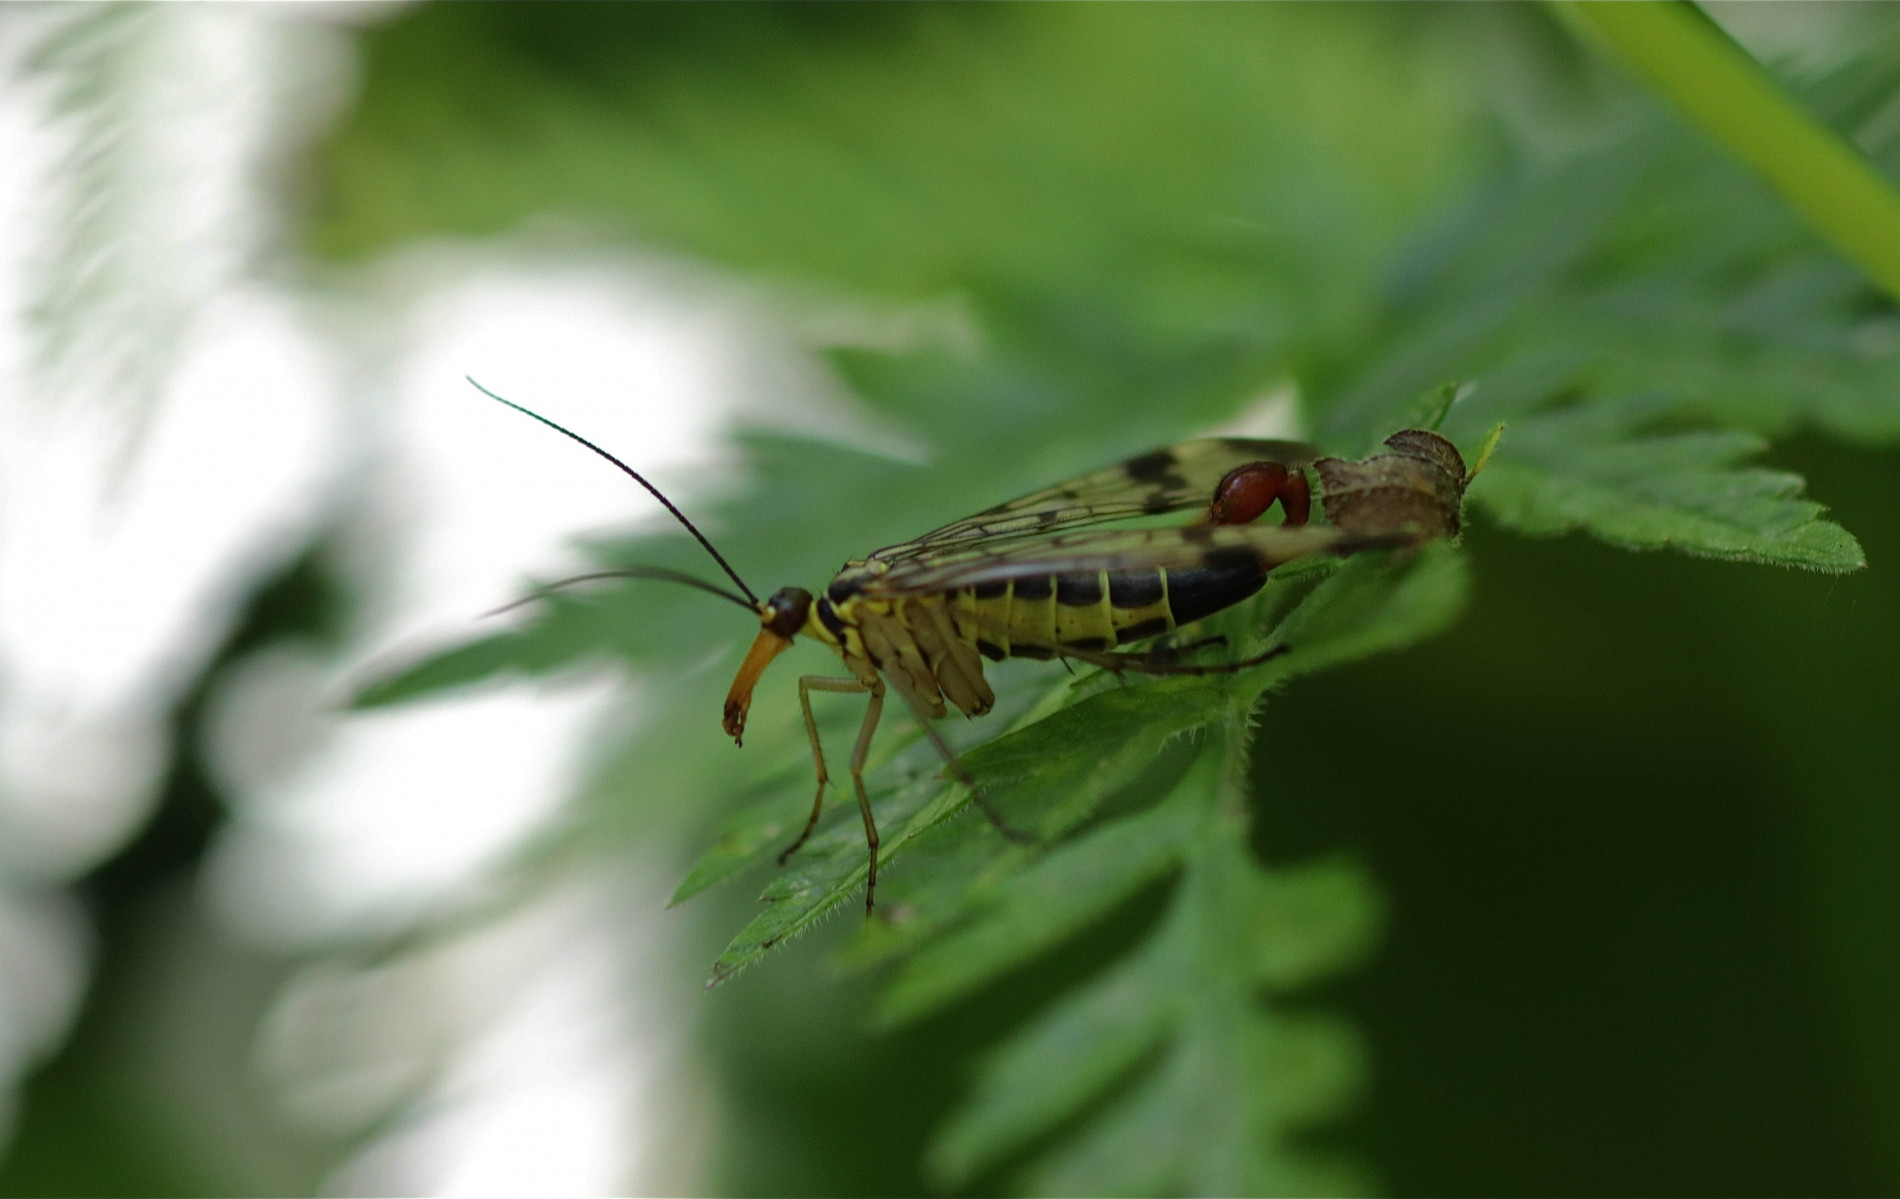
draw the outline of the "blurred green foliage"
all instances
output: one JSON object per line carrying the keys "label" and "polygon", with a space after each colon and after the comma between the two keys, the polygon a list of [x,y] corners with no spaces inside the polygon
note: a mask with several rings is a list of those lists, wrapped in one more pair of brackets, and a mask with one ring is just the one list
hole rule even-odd
{"label": "blurred green foliage", "polygon": [[[450,651],[382,690],[379,700],[611,653],[666,681],[667,706],[619,748],[559,847],[591,856],[658,840],[710,851],[680,890],[711,951],[747,918],[719,970],[763,963],[705,999],[703,1043],[728,1107],[712,1185],[733,1193],[1297,1191],[1382,1185],[1403,1193],[1885,1192],[1900,1183],[1900,991],[1893,637],[1900,595],[1878,566],[1900,548],[1892,453],[1867,450],[1900,437],[1900,314],[1750,176],[1527,7],[429,5],[363,31],[363,93],[321,153],[307,243],[315,254],[356,262],[422,238],[512,235],[551,212],[628,242],[694,257],[766,285],[795,328],[812,313],[936,313],[941,334],[892,351],[817,346],[870,410],[930,450],[927,467],[757,432],[743,436],[750,492],[694,508],[749,579],[818,587],[834,564],[1062,476],[1215,424],[1261,394],[1290,385],[1317,440],[1359,455],[1446,378],[1478,381],[1446,427],[1466,447],[1494,420],[1512,427],[1471,497],[1479,519],[1464,548],[1283,578],[1222,628],[1238,643],[1282,633],[1297,652],[1237,681],[1170,680],[1121,690],[1024,662],[998,668],[999,713],[953,735],[1002,800],[1074,836],[1046,854],[1009,849],[932,777],[928,749],[893,726],[880,740],[878,802],[896,858],[885,898],[899,923],[821,922],[863,874],[854,813],[840,811],[784,874],[768,861],[809,802],[809,764],[789,678],[830,667],[807,645],[766,680],[742,755],[723,744],[713,714],[748,629],[703,596],[647,586],[552,600],[532,627]],[[1797,90],[1893,175],[1900,55],[1874,16],[1854,58]],[[1876,569],[1840,580],[1503,537],[1578,529],[1616,545],[1843,571],[1870,557]],[[684,537],[598,546],[603,560],[699,566]],[[820,712],[829,745],[846,744],[857,714],[841,701]],[[1462,624],[1422,649],[1358,661],[1445,629],[1471,596]],[[1841,522],[1824,521],[1789,467],[1802,467]],[[1748,461],[1798,431],[1771,471]]]}

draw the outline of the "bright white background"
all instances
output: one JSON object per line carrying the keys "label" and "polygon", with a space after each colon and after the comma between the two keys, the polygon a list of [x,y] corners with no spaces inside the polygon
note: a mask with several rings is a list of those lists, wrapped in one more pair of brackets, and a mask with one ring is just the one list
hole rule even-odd
{"label": "bright white background", "polygon": [[[91,931],[71,885],[129,841],[150,814],[168,763],[169,717],[257,586],[320,540],[354,600],[346,652],[280,643],[237,665],[211,700],[205,753],[232,809],[187,902],[196,934],[297,963],[258,1029],[234,1029],[280,1118],[327,1139],[380,1129],[326,1184],[345,1193],[611,1193],[682,1187],[692,1165],[678,1110],[694,1088],[676,1051],[684,1019],[641,980],[673,970],[658,914],[670,862],[636,878],[578,879],[530,908],[392,963],[365,967],[335,949],[406,927],[470,894],[587,779],[592,730],[638,711],[634,685],[603,671],[356,716],[335,703],[366,662],[467,636],[479,614],[578,562],[566,545],[579,534],[655,519],[652,502],[604,463],[473,392],[467,374],[615,448],[689,505],[717,473],[719,436],[760,385],[759,346],[775,344],[770,319],[731,287],[677,265],[603,252],[573,230],[528,230],[500,245],[422,247],[344,276],[301,263],[286,249],[293,202],[272,182],[348,99],[352,67],[344,21],[375,19],[371,8],[255,5],[11,11],[0,15],[0,395],[0,1097],[0,1131],[22,1076],[57,1048],[86,993]],[[842,401],[812,392],[797,413],[838,433],[851,424]],[[34,59],[55,32],[80,49]]]}

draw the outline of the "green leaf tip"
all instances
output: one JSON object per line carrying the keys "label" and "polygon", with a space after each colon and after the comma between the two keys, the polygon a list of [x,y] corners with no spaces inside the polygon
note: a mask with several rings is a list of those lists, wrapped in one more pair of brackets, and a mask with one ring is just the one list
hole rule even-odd
{"label": "green leaf tip", "polygon": [[1500,421],[1491,427],[1480,441],[1465,479],[1467,486],[1476,479],[1491,459],[1503,436],[1506,426],[1505,422]]}
{"label": "green leaf tip", "polygon": [[1498,523],[1527,535],[1549,536],[1582,529],[1614,545],[1632,549],[1673,549],[1695,556],[1787,566],[1834,574],[1864,567],[1864,552],[1849,532],[1821,517],[1823,506],[1802,498],[1803,480],[1792,474],[1739,465],[1766,447],[1762,438],[1736,431],[1650,432],[1665,409],[1661,401],[1636,396],[1541,413],[1516,422],[1510,453],[1496,461],[1470,494]]}

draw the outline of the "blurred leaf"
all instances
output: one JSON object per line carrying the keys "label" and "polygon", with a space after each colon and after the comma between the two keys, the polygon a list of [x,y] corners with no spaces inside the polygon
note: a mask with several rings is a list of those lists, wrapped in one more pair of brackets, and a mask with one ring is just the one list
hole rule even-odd
{"label": "blurred leaf", "polygon": [[1563,11],[1595,28],[1702,129],[1771,184],[1846,256],[1857,262],[1893,296],[1900,296],[1900,198],[1847,139],[1817,122],[1705,13],[1689,3],[1651,3],[1603,8],[1571,4]]}
{"label": "blurred leaf", "polygon": [[1382,907],[1377,886],[1364,867],[1352,859],[1334,859],[1271,872],[1262,877],[1254,908],[1251,960],[1258,981],[1273,990],[1289,990],[1329,976],[1369,955],[1381,926]]}
{"label": "blurred leaf", "polygon": [[1660,112],[1639,108],[1625,115],[1599,140],[1550,161],[1527,161],[1422,237],[1394,272],[1388,341],[1319,400],[1327,433],[1355,452],[1394,426],[1418,394],[1449,377],[1477,380],[1475,393],[1454,406],[1445,431],[1461,441],[1497,419],[1516,419],[1558,399],[1570,404],[1637,393],[1668,400],[1679,421],[1741,425],[1772,435],[1809,422],[1842,436],[1876,441],[1900,436],[1900,319],[1890,301],[1838,258],[1754,178]]}
{"label": "blurred leaf", "polygon": [[503,634],[432,653],[421,661],[381,674],[374,674],[356,690],[350,701],[351,708],[365,709],[398,704],[423,696],[452,690],[501,675],[511,674],[519,668],[522,655],[519,636]]}
{"label": "blurred leaf", "polygon": [[1158,936],[1107,971],[1090,986],[1071,993],[991,1055],[979,1074],[971,1097],[939,1132],[928,1158],[934,1174],[947,1185],[971,1178],[1072,1115],[1129,1070],[1167,1036],[1173,1023],[1176,995],[1167,982],[1175,967],[1172,940]]}
{"label": "blurred leaf", "polygon": [[[192,326],[235,263],[256,250],[234,226],[235,209],[214,215],[206,209],[223,185],[181,195],[179,178],[231,168],[178,135],[176,113],[190,110],[192,86],[214,87],[192,61],[194,16],[127,4],[44,11],[22,25],[21,64],[36,99],[36,118],[47,122],[52,170],[41,181],[44,228],[25,281],[36,379],[32,392],[116,409],[117,452],[128,464],[136,458]],[[255,134],[239,122],[224,134],[239,141]],[[270,52],[253,42],[247,50]]]}
{"label": "blurred leaf", "polygon": [[676,905],[774,856],[786,846],[800,826],[801,816],[797,808],[788,804],[782,790],[774,788],[768,799],[754,806],[743,808],[715,830],[713,842],[678,886],[669,901],[669,906]]}
{"label": "blurred leaf", "polygon": [[1369,268],[1409,216],[1468,171],[1474,145],[1451,135],[1476,98],[1397,50],[1417,24],[1365,13],[1247,7],[1215,11],[907,8],[869,14],[835,6],[733,7],[695,13],[653,5],[578,9],[552,19],[529,6],[439,7],[388,24],[370,40],[365,94],[328,156],[325,209],[312,234],[327,252],[356,255],[421,234],[497,232],[545,208],[591,213],[743,269],[820,279],[885,295],[934,295],[956,287],[1041,305],[1053,281],[1107,283],[1115,294],[1138,282],[1152,315],[1183,333],[1206,321],[1228,336],[1261,304],[1259,271],[1296,272],[1313,286],[1300,305],[1272,302],[1278,318],[1316,317],[1343,288],[1299,262],[1301,225],[1352,225],[1373,240],[1321,249]]}
{"label": "blurred leaf", "polygon": [[900,1022],[944,1005],[1059,942],[1175,865],[1188,843],[1200,813],[1187,802],[1169,802],[1150,812],[1118,821],[1056,849],[1012,879],[980,921],[937,940],[912,958],[884,991],[878,1014],[886,1021]]}

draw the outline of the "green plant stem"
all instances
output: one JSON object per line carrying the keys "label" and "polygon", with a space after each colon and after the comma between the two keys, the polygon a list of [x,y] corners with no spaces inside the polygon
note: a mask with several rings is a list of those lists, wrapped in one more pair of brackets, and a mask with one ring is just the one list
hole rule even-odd
{"label": "green plant stem", "polygon": [[1754,59],[1699,10],[1680,0],[1577,3],[1565,6],[1582,22],[1599,33],[1688,117],[1773,186],[1840,251],[1867,272],[1896,299],[1900,299],[1900,196],[1853,145],[1806,113]]}

